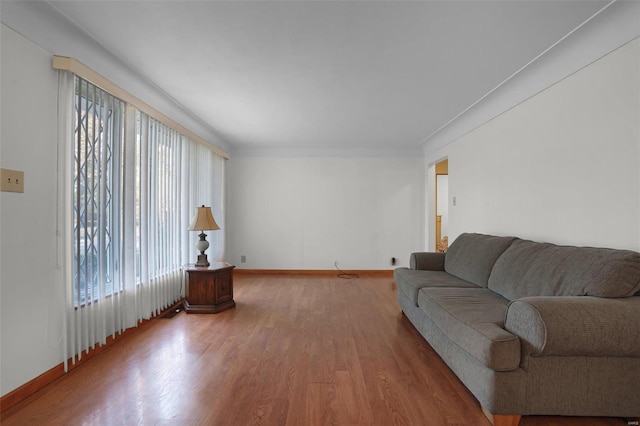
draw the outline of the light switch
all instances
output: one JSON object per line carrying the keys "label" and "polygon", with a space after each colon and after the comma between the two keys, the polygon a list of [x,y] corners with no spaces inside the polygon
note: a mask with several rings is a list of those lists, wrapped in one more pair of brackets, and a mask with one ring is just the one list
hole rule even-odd
{"label": "light switch", "polygon": [[0,169],[0,178],[1,186],[0,190],[6,192],[11,192],[24,193],[24,172],[15,170],[5,169]]}

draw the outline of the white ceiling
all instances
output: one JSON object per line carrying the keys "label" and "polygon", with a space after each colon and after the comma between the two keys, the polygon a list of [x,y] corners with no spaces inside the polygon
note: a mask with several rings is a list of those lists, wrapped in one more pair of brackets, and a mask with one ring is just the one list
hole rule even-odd
{"label": "white ceiling", "polygon": [[152,1],[50,1],[52,5],[138,73],[164,91],[202,120],[231,145],[242,149],[277,147],[309,148],[313,147],[402,148],[419,146],[444,125],[606,5],[605,1],[427,1],[419,2],[375,1],[258,1],[252,2]]}

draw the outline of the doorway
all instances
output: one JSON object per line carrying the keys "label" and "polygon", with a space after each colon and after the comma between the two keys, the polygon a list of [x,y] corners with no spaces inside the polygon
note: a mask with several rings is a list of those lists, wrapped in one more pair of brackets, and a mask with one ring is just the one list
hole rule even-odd
{"label": "doorway", "polygon": [[435,204],[435,216],[436,220],[435,229],[435,248],[437,252],[446,252],[448,245],[448,224],[449,214],[448,209],[449,205],[448,200],[449,196],[448,167],[448,159],[446,159],[435,164],[436,173]]}

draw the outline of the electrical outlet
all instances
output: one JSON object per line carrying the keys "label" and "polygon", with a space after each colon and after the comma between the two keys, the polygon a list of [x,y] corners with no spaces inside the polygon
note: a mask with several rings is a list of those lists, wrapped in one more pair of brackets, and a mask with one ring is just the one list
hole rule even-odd
{"label": "electrical outlet", "polygon": [[396,265],[396,259],[397,258],[393,257],[391,259],[391,265]]}
{"label": "electrical outlet", "polygon": [[5,169],[0,169],[0,173],[1,191],[9,192],[24,193],[24,172],[15,170]]}
{"label": "electrical outlet", "polygon": [[246,263],[246,255],[241,255],[241,263]]}

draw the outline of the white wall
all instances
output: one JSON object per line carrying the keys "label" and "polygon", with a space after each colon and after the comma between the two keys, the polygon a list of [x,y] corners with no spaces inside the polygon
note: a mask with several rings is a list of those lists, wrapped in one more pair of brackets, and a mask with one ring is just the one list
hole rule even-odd
{"label": "white wall", "polygon": [[60,13],[50,3],[43,1],[0,1],[0,18],[3,23],[53,54],[72,57],[94,70],[120,87],[215,145],[228,152],[233,148],[219,137],[215,131],[200,119],[177,103],[158,87],[143,78],[120,59],[90,37],[82,30]]}
{"label": "white wall", "polygon": [[576,30],[541,56],[500,85],[497,89],[485,95],[480,102],[466,111],[454,121],[427,139],[422,147],[425,153],[429,155],[491,119],[593,62],[622,45],[640,36],[640,1],[615,1],[607,4],[606,8],[584,25]]}
{"label": "white wall", "polygon": [[[637,39],[570,76],[429,156],[427,165],[447,156],[449,161],[449,192],[450,232],[452,239],[463,232],[478,232],[502,235],[514,235],[531,239],[570,244],[602,246],[640,250],[640,40]],[[457,197],[457,206],[452,206],[452,196]]]}
{"label": "white wall", "polygon": [[4,25],[0,25],[1,60],[0,91],[1,95],[0,124],[0,167],[24,171],[24,194],[0,192],[0,394],[3,395],[60,363],[62,359],[61,339],[63,310],[62,284],[57,267],[56,234],[56,195],[57,73],[51,69],[51,55]]}
{"label": "white wall", "polygon": [[[390,258],[396,256],[399,265],[407,265],[410,252],[423,249],[424,181],[423,158],[292,158],[242,157],[234,156],[228,163],[227,214],[227,260],[244,269],[333,269],[335,259],[342,269],[392,269]],[[247,263],[240,263],[240,255],[247,255]]]}
{"label": "white wall", "polygon": [[[432,203],[431,193],[425,197],[424,181],[432,188],[435,184],[427,165],[449,157],[450,195],[459,198],[457,207],[449,206],[451,238],[464,231],[512,234],[541,240],[640,249],[640,117],[638,79],[639,48],[638,41],[559,83],[446,147],[433,152],[427,159],[395,158],[264,158],[234,157],[228,162],[227,259],[243,268],[308,269],[332,269],[334,259],[345,269],[390,269],[389,257],[397,256],[400,266],[408,264],[408,253],[425,248],[425,211]],[[47,49],[43,49],[2,25],[0,38],[1,48],[0,167],[25,170],[25,194],[0,193],[0,394],[5,394],[63,361],[59,340],[62,324],[61,281],[58,277],[55,230],[56,186],[56,73],[50,69],[50,51],[75,56],[125,87],[132,82],[132,70],[104,71],[101,66],[115,59],[94,44],[82,42],[81,33],[55,33],[65,22],[39,9],[49,6],[36,2],[2,4],[2,21],[11,23]],[[151,104],[168,102],[138,80],[131,91]],[[29,254],[29,242],[35,240],[41,245],[33,256]],[[184,112],[165,112],[179,121]],[[241,265],[239,257],[246,254],[248,262]]]}
{"label": "white wall", "polygon": [[[0,193],[0,395],[4,395],[62,362],[63,358],[61,343],[63,307],[63,287],[57,263],[56,216],[57,73],[51,69],[52,54],[74,57],[155,108],[225,150],[230,148],[212,129],[172,100],[160,89],[147,82],[113,55],[71,23],[46,2],[0,2],[1,34],[1,51],[0,167],[23,170],[25,174],[25,194]],[[39,241],[36,253],[30,253],[31,241]]]}

